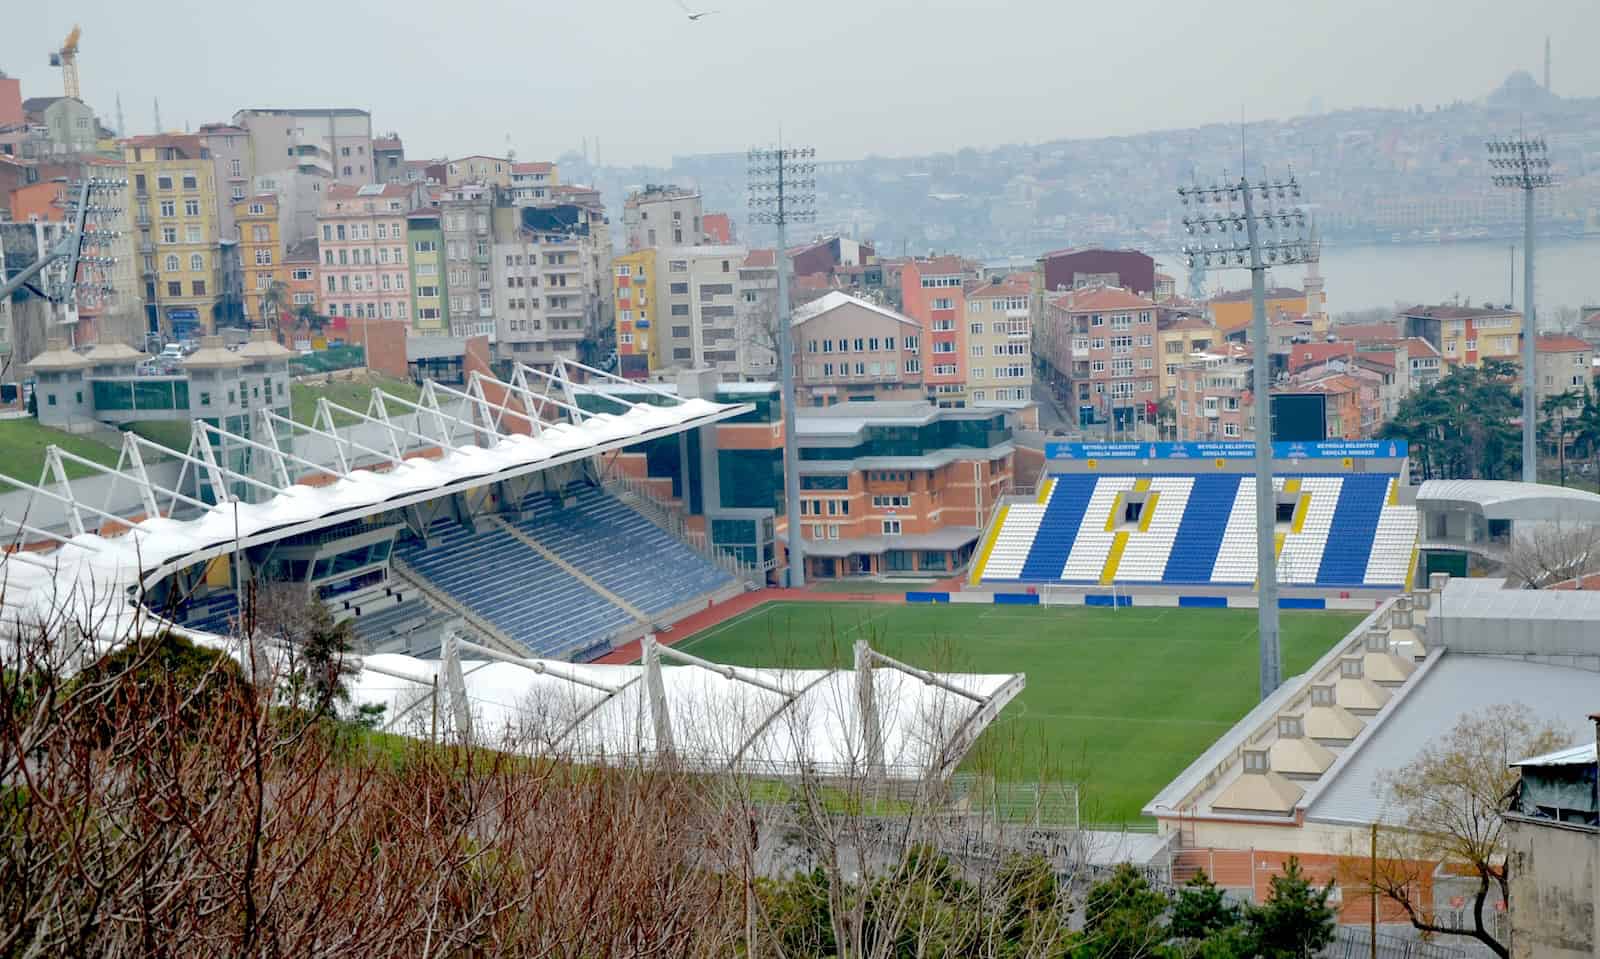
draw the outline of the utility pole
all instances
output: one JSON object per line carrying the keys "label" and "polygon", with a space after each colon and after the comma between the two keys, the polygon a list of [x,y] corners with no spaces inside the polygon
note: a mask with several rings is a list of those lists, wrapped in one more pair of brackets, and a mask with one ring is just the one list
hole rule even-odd
{"label": "utility pole", "polygon": [[1538,483],[1536,434],[1537,428],[1536,391],[1538,330],[1535,299],[1535,190],[1553,185],[1546,143],[1542,138],[1523,138],[1490,140],[1487,144],[1491,167],[1499,171],[1491,177],[1494,186],[1522,190],[1524,202],[1524,308],[1522,355],[1523,393],[1522,480],[1526,483]]}
{"label": "utility pole", "polygon": [[800,519],[793,332],[788,284],[787,224],[815,221],[815,149],[808,147],[781,147],[773,149],[751,149],[748,153],[748,185],[751,222],[775,224],[777,235],[775,261],[777,272],[777,340],[784,435],[784,478],[788,541],[787,586],[798,589],[805,585],[803,533]]}
{"label": "utility pole", "polygon": [[[1300,200],[1300,188],[1292,174],[1285,180],[1260,179],[1253,183],[1245,177],[1208,186],[1179,187],[1178,194],[1183,205],[1215,205],[1216,209],[1182,217],[1187,233],[1195,239],[1185,243],[1183,251],[1191,271],[1196,266],[1250,269],[1252,282],[1253,387],[1258,571],[1259,694],[1265,700],[1282,682],[1282,673],[1275,544],[1276,501],[1272,483],[1273,452],[1270,407],[1270,355],[1265,297],[1265,271],[1272,266],[1312,263],[1320,258],[1320,245],[1301,207],[1273,204]],[[1263,238],[1261,230],[1276,231],[1272,237]]]}

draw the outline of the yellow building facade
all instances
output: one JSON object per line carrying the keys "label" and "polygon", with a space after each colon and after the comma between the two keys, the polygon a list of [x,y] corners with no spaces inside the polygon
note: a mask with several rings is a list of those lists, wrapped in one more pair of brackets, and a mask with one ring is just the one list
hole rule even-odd
{"label": "yellow building facade", "polygon": [[283,297],[289,296],[279,221],[278,197],[273,194],[260,194],[233,203],[233,214],[238,229],[244,305],[247,317],[253,325],[275,326],[279,318],[277,314],[293,310],[292,303],[274,301],[268,294],[274,283],[285,284],[279,289]]}
{"label": "yellow building facade", "polygon": [[656,278],[656,249],[646,248],[613,259],[614,288],[613,304],[619,372],[624,376],[643,377],[660,367],[660,349],[657,335]]}
{"label": "yellow building facade", "polygon": [[200,137],[180,134],[160,134],[123,140],[132,211],[148,309],[164,334],[179,339],[191,338],[214,331],[213,309],[220,293],[220,272],[217,195],[212,161]]}
{"label": "yellow building facade", "polygon": [[[1250,290],[1221,293],[1208,301],[1206,307],[1207,320],[1225,337],[1248,329],[1254,317]],[[1298,318],[1309,312],[1307,297],[1303,291],[1286,288],[1268,288],[1265,297],[1266,312],[1269,323],[1286,318]]]}
{"label": "yellow building facade", "polygon": [[1157,332],[1157,357],[1159,397],[1176,397],[1179,369],[1188,362],[1192,354],[1208,349],[1221,340],[1222,336],[1217,329],[1198,317],[1183,317]]}

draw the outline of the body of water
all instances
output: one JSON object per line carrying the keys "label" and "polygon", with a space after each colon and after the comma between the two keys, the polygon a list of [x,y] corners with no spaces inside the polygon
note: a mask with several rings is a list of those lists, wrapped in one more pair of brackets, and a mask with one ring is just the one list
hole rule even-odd
{"label": "body of water", "polygon": [[[1330,314],[1403,304],[1440,303],[1459,297],[1474,304],[1507,302],[1511,289],[1511,272],[1514,258],[1516,308],[1523,307],[1523,259],[1520,244],[1512,256],[1507,245],[1488,241],[1410,245],[1324,246],[1321,267],[1327,294],[1327,309]],[[1600,237],[1581,239],[1554,239],[1538,244],[1535,271],[1537,302],[1542,318],[1550,318],[1558,308],[1600,304]],[[1207,288],[1243,289],[1249,282],[1248,270],[1212,271],[1207,276]],[[1300,287],[1305,276],[1304,266],[1274,270],[1269,276],[1276,285]],[[1187,291],[1187,271],[1173,255],[1157,258],[1165,265],[1159,268],[1177,277],[1179,293]]]}

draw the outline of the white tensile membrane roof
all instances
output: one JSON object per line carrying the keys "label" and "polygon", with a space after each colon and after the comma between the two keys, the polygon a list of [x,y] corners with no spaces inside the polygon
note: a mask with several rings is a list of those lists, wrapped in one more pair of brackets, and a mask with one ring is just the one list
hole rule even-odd
{"label": "white tensile membrane roof", "polygon": [[[621,413],[580,410],[565,363],[550,374],[520,365],[508,382],[473,372],[463,391],[428,382],[417,403],[376,389],[365,413],[320,399],[313,424],[296,424],[268,410],[256,410],[254,440],[197,422],[174,490],[152,483],[143,459],[172,452],[127,432],[116,468],[106,468],[50,446],[39,485],[0,475],[0,480],[29,494],[21,516],[0,515],[2,532],[30,546],[0,556],[0,627],[20,632],[45,626],[78,635],[105,650],[132,637],[173,631],[262,667],[278,657],[269,650],[244,657],[240,640],[174,626],[138,602],[145,589],[176,571],[248,547],[544,469],[737,416],[751,408],[660,392],[656,405],[609,397]],[[790,775],[809,770],[832,775],[869,766],[900,777],[949,773],[981,730],[1022,687],[1021,675],[928,674],[912,668],[872,668],[871,695],[864,696],[853,670],[730,670],[700,661],[659,669],[659,696],[651,696],[646,667],[532,661],[481,648],[493,658],[429,660],[394,654],[367,656],[351,681],[352,705],[383,704],[388,729],[419,735],[437,734],[440,695],[447,704],[445,728],[467,731],[477,743],[588,761],[628,762],[671,754],[692,767]],[[112,478],[112,490],[93,502],[65,474],[68,461]],[[142,509],[117,512],[109,507],[118,487],[135,490]],[[249,449],[259,465],[250,473],[231,469],[227,451]],[[211,493],[209,504],[181,491],[192,467],[194,487]],[[617,378],[582,366],[595,379]]]}
{"label": "white tensile membrane roof", "polygon": [[[730,669],[684,657],[685,665],[659,666],[659,660],[679,656],[665,648],[651,665],[542,664],[544,672],[506,661],[459,660],[459,680],[452,683],[453,657],[427,661],[396,655],[370,656],[352,691],[353,702],[384,705],[388,729],[418,736],[459,736],[464,729],[476,743],[577,761],[626,764],[670,755],[684,768],[768,776],[857,776],[872,773],[902,780],[949,775],[984,728],[1023,686],[1022,675],[931,674],[912,668],[858,648],[856,669]],[[864,667],[872,681],[866,700],[858,680]],[[651,670],[659,670],[659,692],[652,691]]]}

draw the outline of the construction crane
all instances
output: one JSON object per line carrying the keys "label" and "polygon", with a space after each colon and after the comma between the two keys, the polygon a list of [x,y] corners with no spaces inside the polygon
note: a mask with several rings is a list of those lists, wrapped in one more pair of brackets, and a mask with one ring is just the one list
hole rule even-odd
{"label": "construction crane", "polygon": [[68,35],[59,51],[52,52],[49,57],[49,66],[62,68],[65,96],[81,100],[76,58],[82,29],[76,24]]}

